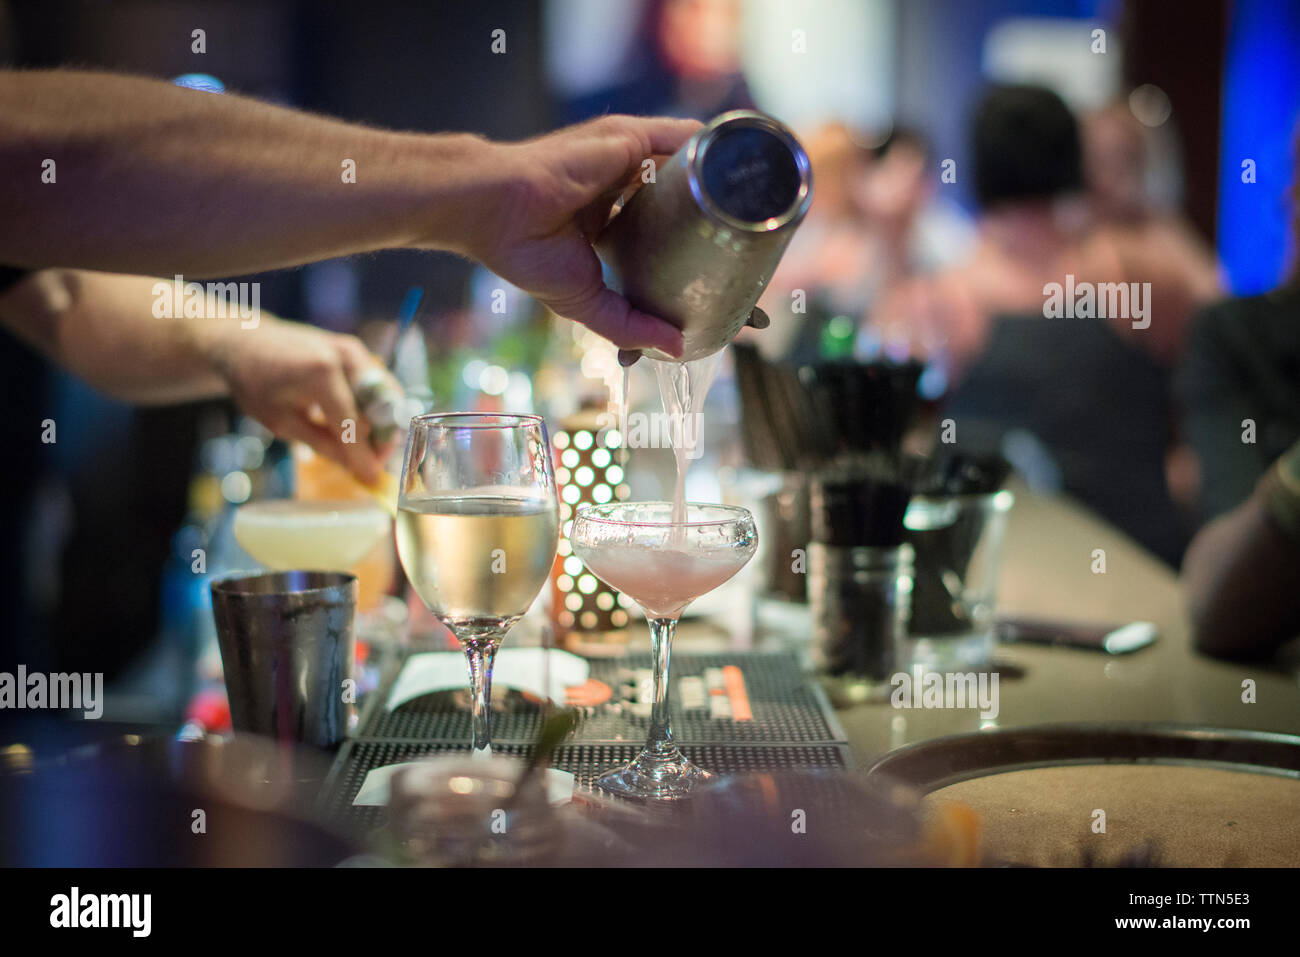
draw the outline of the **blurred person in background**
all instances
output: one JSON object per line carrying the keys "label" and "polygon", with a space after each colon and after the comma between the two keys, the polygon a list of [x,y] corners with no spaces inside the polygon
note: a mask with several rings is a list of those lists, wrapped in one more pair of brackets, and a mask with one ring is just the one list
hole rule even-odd
{"label": "blurred person in background", "polygon": [[1221,270],[1213,251],[1181,213],[1157,208],[1148,196],[1148,145],[1142,125],[1125,102],[1089,113],[1082,123],[1085,179],[1094,232],[1114,248],[1128,273],[1158,283],[1160,317],[1139,341],[1164,365],[1172,366],[1180,356],[1188,321],[1195,310],[1222,294]]}
{"label": "blurred person in background", "polygon": [[[1119,102],[1087,114],[1082,123],[1085,177],[1094,234],[1113,248],[1128,275],[1151,281],[1159,311],[1158,321],[1133,340],[1151,353],[1165,371],[1174,370],[1182,354],[1192,313],[1222,295],[1222,271],[1213,250],[1179,211],[1159,208],[1149,196],[1149,135],[1127,102]],[[1166,457],[1166,478],[1173,496],[1185,513],[1196,514],[1201,468],[1185,437],[1179,434]]]}
{"label": "blurred person in background", "polygon": [[[819,359],[824,322],[832,316],[848,316],[855,325],[854,334],[870,357],[888,342],[892,330],[870,328],[858,335],[859,319],[870,325],[874,304],[884,292],[911,277],[927,275],[964,259],[973,243],[973,229],[958,208],[936,200],[930,146],[922,132],[906,126],[895,126],[876,146],[868,146],[843,123],[828,124],[809,139],[807,146],[816,186],[812,205],[761,301],[773,324],[772,329],[756,340],[765,353],[799,362]],[[806,313],[795,313],[793,291],[803,289],[810,304]]]}
{"label": "blurred person in background", "polygon": [[1300,633],[1300,141],[1296,139],[1297,178],[1291,189],[1293,265],[1281,286],[1265,294],[1226,300],[1205,309],[1194,318],[1177,384],[1184,427],[1202,465],[1202,508],[1212,521],[1198,533],[1185,556],[1183,576],[1196,646],[1209,654],[1238,658],[1263,658]]}
{"label": "blurred person in background", "polygon": [[861,184],[859,204],[868,224],[876,238],[879,252],[875,284],[879,290],[911,275],[923,275],[957,263],[969,255],[974,241],[974,228],[954,204],[938,200],[933,169],[936,159],[928,139],[919,130],[899,125],[891,130],[881,143],[872,150],[872,161]]}
{"label": "blurred person in background", "polygon": [[858,202],[862,181],[871,162],[871,152],[844,123],[827,124],[804,140],[815,184],[812,202],[759,303],[772,321],[766,333],[751,340],[770,359],[805,356],[810,346],[815,350],[822,323],[830,312],[854,311],[862,306],[863,288],[873,241]]}
{"label": "blurred person in background", "polygon": [[1193,321],[1178,379],[1178,391],[1184,428],[1200,465],[1201,510],[1206,519],[1215,519],[1248,498],[1266,469],[1300,437],[1300,293],[1294,276],[1281,287],[1260,295],[1223,301],[1200,312]]}
{"label": "blurred person in background", "polygon": [[743,9],[742,0],[652,0],[644,5],[640,26],[636,32],[637,44],[623,70],[627,78],[613,86],[573,98],[566,105],[566,118],[572,122],[611,112],[688,117],[705,121],[725,111],[755,107],[742,71],[740,32]]}
{"label": "blurred person in background", "polygon": [[972,120],[972,154],[976,194],[981,210],[977,247],[966,262],[930,278],[901,283],[877,308],[879,322],[916,324],[915,340],[939,342],[953,385],[940,414],[955,421],[957,447],[974,452],[1001,451],[1037,488],[1070,493],[1172,565],[1179,561],[1187,537],[1165,480],[1165,455],[1173,443],[1167,377],[1154,356],[1136,343],[1145,330],[1134,329],[1131,317],[1048,318],[1049,284],[1127,282],[1133,280],[1113,243],[1091,230],[1085,202],[1082,147],[1077,121],[1057,94],[1040,86],[996,86],[983,97]]}

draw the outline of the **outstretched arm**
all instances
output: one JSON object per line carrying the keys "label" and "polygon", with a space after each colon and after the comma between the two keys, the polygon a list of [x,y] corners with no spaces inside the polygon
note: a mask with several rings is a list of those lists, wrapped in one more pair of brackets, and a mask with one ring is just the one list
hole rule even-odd
{"label": "outstretched arm", "polygon": [[[374,249],[418,245],[457,250],[457,223],[483,208],[495,186],[482,158],[498,147],[470,136],[404,134],[368,128],[232,95],[214,95],[146,78],[74,71],[0,72],[0,215],[9,226],[0,237],[0,261],[30,268],[70,265],[117,272],[168,275],[178,272],[195,279],[255,272]],[[356,163],[356,183],[344,182],[344,161]],[[41,180],[47,159],[54,161],[52,183]]]}
{"label": "outstretched arm", "polygon": [[[255,326],[238,318],[158,318],[153,311],[155,278],[50,268],[33,274],[0,296],[0,324],[103,393],[130,402],[152,404],[231,396],[246,413],[283,438],[300,440],[349,468],[362,482],[371,483],[379,477],[380,461],[368,442],[369,428],[354,399],[354,387],[375,362],[360,340],[262,314]],[[347,434],[356,440],[344,441],[344,420],[355,423]]]}
{"label": "outstretched arm", "polygon": [[667,323],[639,312],[602,284],[599,263],[590,244],[621,194],[632,186],[644,158],[673,153],[699,126],[692,121],[609,116],[516,145],[493,143],[471,135],[403,133],[369,128],[228,94],[214,95],[144,78],[73,71],[0,72],[0,260],[26,268],[67,267],[198,279],[255,272],[372,250],[397,247],[440,249],[473,257],[554,309],[627,348],[655,347],[679,354],[680,334]]}

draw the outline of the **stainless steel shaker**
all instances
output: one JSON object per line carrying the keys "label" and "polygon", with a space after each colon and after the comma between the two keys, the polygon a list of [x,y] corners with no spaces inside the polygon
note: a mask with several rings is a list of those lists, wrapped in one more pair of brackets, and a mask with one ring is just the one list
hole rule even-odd
{"label": "stainless steel shaker", "polygon": [[355,576],[335,572],[293,571],[213,581],[209,586],[234,730],[325,748],[337,746],[345,738],[354,713],[352,680],[355,649],[355,610],[358,586]]}
{"label": "stainless steel shaker", "polygon": [[[623,293],[636,308],[670,321],[684,332],[684,361],[710,355],[726,346],[745,324],[812,200],[811,166],[806,153],[789,128],[760,112],[741,110],[721,114],[702,128],[640,188],[597,238],[596,249],[621,282]],[[662,359],[672,358],[655,349],[645,354]]]}

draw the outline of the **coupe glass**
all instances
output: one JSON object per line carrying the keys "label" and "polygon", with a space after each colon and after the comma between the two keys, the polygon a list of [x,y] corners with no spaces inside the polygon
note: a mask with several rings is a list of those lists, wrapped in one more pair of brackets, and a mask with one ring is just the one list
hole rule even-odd
{"label": "coupe glass", "polygon": [[546,428],[540,416],[456,413],[422,415],[412,419],[404,460],[396,524],[399,558],[410,582],[427,607],[453,632],[467,656],[473,703],[473,752],[477,757],[490,754],[490,689],[494,656],[508,630],[526,612],[549,577],[558,541],[558,502]]}
{"label": "coupe glass", "polygon": [[600,787],[623,796],[660,801],[680,799],[713,776],[690,762],[673,741],[669,704],[669,666],[672,641],[680,615],[690,602],[729,580],[749,561],[757,546],[757,533],[751,513],[744,508],[690,503],[685,508],[685,520],[674,520],[674,505],[667,501],[586,506],[577,511],[570,536],[573,551],[594,575],[635,600],[642,607],[650,624],[654,675],[652,712],[646,746],[630,764],[607,772],[596,781]]}
{"label": "coupe glass", "polygon": [[247,503],[236,509],[233,525],[234,538],[251,557],[273,571],[288,571],[308,569],[347,571],[362,562],[386,536],[391,535],[392,518],[377,502],[364,500],[308,501],[293,499],[274,499]]}

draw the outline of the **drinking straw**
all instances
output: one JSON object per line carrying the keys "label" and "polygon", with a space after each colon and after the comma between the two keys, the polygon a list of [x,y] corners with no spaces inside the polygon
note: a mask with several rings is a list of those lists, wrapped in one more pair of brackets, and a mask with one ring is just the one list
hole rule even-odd
{"label": "drinking straw", "polygon": [[840,459],[834,466],[817,471],[812,482],[810,515],[813,540],[825,544],[850,547],[866,546],[892,548],[902,544],[906,537],[904,518],[912,493],[911,471],[915,467],[899,456],[888,453],[873,453]]}

